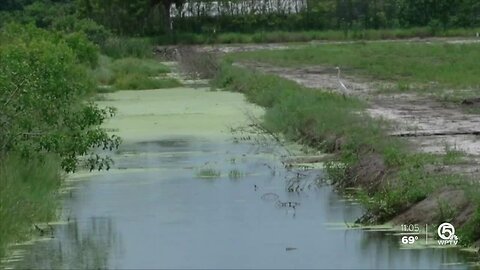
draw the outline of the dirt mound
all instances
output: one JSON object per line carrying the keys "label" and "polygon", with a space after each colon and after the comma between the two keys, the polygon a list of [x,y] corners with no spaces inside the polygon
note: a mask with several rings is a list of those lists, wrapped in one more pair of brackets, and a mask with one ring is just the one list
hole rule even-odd
{"label": "dirt mound", "polygon": [[392,219],[390,223],[397,224],[430,224],[434,222],[438,223],[449,222],[456,226],[460,227],[466,223],[475,211],[475,209],[466,196],[465,191],[456,189],[452,187],[445,187],[433,193],[425,199],[414,205],[404,212]]}
{"label": "dirt mound", "polygon": [[[425,199],[414,205],[404,212],[398,215],[391,220],[390,223],[398,225],[403,224],[431,224],[436,225],[444,222],[448,222],[452,224],[457,228],[467,225],[468,221],[475,215],[475,206],[468,199],[464,190],[456,189],[452,187],[445,187],[433,193]],[[477,230],[477,241],[472,245],[475,247],[480,247],[480,237]]]}

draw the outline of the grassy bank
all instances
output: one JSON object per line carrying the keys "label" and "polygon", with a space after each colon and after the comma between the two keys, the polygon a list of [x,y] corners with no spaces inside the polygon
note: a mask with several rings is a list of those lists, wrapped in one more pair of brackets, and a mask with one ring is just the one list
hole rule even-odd
{"label": "grassy bank", "polygon": [[218,33],[214,34],[176,33],[172,36],[166,36],[151,39],[156,43],[164,45],[169,44],[222,44],[245,43],[270,43],[293,42],[303,42],[315,40],[338,41],[361,40],[376,40],[395,39],[416,38],[439,37],[475,37],[475,33],[480,31],[480,29],[449,29],[444,31],[439,29],[433,29],[429,27],[416,27],[418,28],[400,29],[361,30],[363,29],[345,31],[335,30],[307,31],[297,31],[293,32],[283,31],[258,32],[254,33]]}
{"label": "grassy bank", "polygon": [[[110,168],[111,158],[95,150],[101,146],[105,150],[115,150],[122,141],[117,136],[108,134],[101,126],[103,122],[114,114],[114,108],[100,108],[91,101],[90,97],[94,92],[95,82],[89,71],[97,65],[98,54],[97,47],[81,33],[64,34],[39,29],[32,25],[10,24],[0,29],[0,185],[0,257],[5,256],[6,245],[27,239],[31,232],[35,231],[34,224],[54,220],[57,209],[58,190],[64,172],[74,172],[81,168],[100,170]],[[43,229],[37,230],[41,233]]]}
{"label": "grassy bank", "polygon": [[359,75],[378,80],[382,80],[386,82],[396,82],[396,86],[387,90],[396,91],[413,91],[439,95],[447,95],[447,90],[452,89],[470,90],[453,93],[453,96],[480,96],[480,81],[478,59],[480,59],[480,44],[398,43],[356,43],[354,44],[343,44],[311,46],[305,48],[279,51],[262,51],[239,53],[232,56],[236,59],[261,61],[283,66],[305,66],[310,65],[341,66],[348,75]]}
{"label": "grassy bank", "polygon": [[119,90],[134,90],[153,89],[177,87],[181,85],[179,81],[175,79],[167,77],[166,74],[170,72],[170,69],[166,66],[153,59],[145,58],[128,57],[116,59],[113,59],[107,56],[101,56],[99,60],[99,64],[97,68],[92,71],[97,83],[100,85],[99,92],[109,92]]}
{"label": "grassy bank", "polygon": [[51,156],[44,157],[42,160],[26,160],[14,155],[10,155],[0,161],[0,234],[0,258],[4,257],[7,244],[17,241],[27,240],[35,231],[33,225],[38,223],[51,221],[55,218],[58,200],[57,191],[61,184],[62,178],[60,171],[60,167],[59,160]]}
{"label": "grassy bank", "polygon": [[[437,191],[446,187],[469,191],[467,196],[471,204],[476,205],[475,212],[468,221],[461,226],[460,233],[463,243],[468,244],[480,237],[480,204],[478,187],[470,185],[463,176],[437,173],[427,168],[431,167],[463,162],[462,154],[448,150],[446,155],[441,155],[410,153],[406,144],[402,139],[387,136],[385,131],[388,123],[372,119],[363,113],[364,103],[352,98],[345,99],[338,95],[304,88],[296,83],[274,76],[255,73],[224,63],[215,81],[214,86],[244,93],[248,100],[266,108],[263,125],[270,131],[282,133],[290,140],[301,141],[326,152],[338,154],[338,161],[326,164],[327,170],[334,185],[342,189],[350,187],[360,188],[357,194],[368,210],[366,222],[385,222]],[[432,224],[454,218],[455,213],[462,210],[453,206],[446,211],[439,206],[434,219],[428,222]]]}

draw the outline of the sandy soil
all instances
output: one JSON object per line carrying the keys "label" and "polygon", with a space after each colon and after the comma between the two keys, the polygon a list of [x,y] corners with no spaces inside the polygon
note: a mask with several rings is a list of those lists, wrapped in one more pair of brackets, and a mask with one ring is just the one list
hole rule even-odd
{"label": "sandy soil", "polygon": [[[415,151],[434,153],[445,153],[446,149],[461,151],[470,156],[469,163],[442,169],[446,169],[468,174],[473,174],[477,180],[480,175],[480,115],[466,113],[459,105],[439,103],[432,98],[411,94],[378,94],[377,83],[354,77],[347,74],[342,76],[342,80],[349,88],[347,95],[356,96],[367,101],[370,105],[367,111],[372,117],[384,119],[393,123],[390,132],[392,136],[403,136],[410,140]],[[330,91],[340,91],[339,84],[334,67],[304,67],[298,68],[278,67],[256,62],[243,62],[237,64],[264,72],[278,75],[284,78],[292,80],[308,88],[323,89]]]}

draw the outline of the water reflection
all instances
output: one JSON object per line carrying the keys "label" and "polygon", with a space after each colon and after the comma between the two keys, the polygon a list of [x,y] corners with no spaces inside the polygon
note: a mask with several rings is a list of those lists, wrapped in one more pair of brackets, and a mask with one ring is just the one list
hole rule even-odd
{"label": "water reflection", "polygon": [[104,269],[111,266],[109,259],[113,256],[117,256],[121,255],[120,248],[121,246],[120,237],[115,229],[111,218],[97,217],[93,217],[83,223],[74,221],[64,225],[55,226],[54,239],[47,241],[41,241],[27,249],[27,254],[21,263],[17,267],[23,269],[37,268],[38,269],[63,269],[67,268],[84,269]]}
{"label": "water reflection", "polygon": [[[388,236],[383,232],[370,231],[362,234],[359,250],[365,258],[376,258],[376,260],[372,260],[375,268],[384,268],[395,269],[404,268],[403,265],[420,265],[424,268],[430,269],[441,268],[467,268],[459,262],[465,261],[467,258],[466,254],[461,254],[453,250],[431,249],[400,249],[399,238],[398,236]],[[458,262],[458,265],[444,265],[453,262]]]}
{"label": "water reflection", "polygon": [[[65,200],[65,207],[76,222],[57,227],[54,240],[39,243],[32,247],[20,268],[122,268],[126,269],[153,268],[396,268],[430,269],[435,268],[467,268],[462,263],[465,257],[453,250],[399,250],[398,238],[381,233],[346,229],[343,224],[357,219],[364,212],[360,206],[346,202],[327,185],[313,185],[321,172],[308,172],[284,169],[277,151],[271,147],[261,148],[246,142],[236,143],[190,138],[168,139],[164,141],[148,142],[121,146],[116,167],[126,167],[119,173],[108,173],[92,176],[90,181],[81,182],[72,199]],[[198,179],[195,171],[206,166],[219,170],[222,175],[217,179]],[[235,169],[243,174],[237,179],[229,179],[229,172]],[[277,202],[299,202],[296,208],[280,205]],[[303,188],[297,192],[288,192],[291,183]],[[295,178],[300,172],[305,174],[298,183]],[[162,170],[148,170],[148,168],[162,168]]]}

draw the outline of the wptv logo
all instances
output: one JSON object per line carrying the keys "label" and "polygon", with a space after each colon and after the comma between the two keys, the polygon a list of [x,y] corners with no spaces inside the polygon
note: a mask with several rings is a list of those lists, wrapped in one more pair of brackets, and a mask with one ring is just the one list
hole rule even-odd
{"label": "wptv logo", "polygon": [[448,245],[452,245],[454,246],[458,244],[458,238],[455,234],[455,229],[453,225],[449,223],[444,223],[440,225],[439,225],[437,230],[438,236],[441,238],[438,240],[438,244],[444,246]]}

